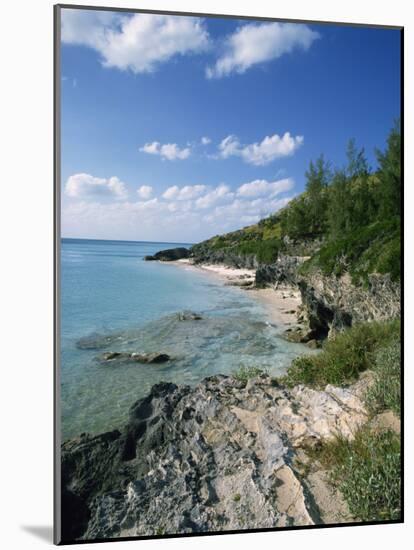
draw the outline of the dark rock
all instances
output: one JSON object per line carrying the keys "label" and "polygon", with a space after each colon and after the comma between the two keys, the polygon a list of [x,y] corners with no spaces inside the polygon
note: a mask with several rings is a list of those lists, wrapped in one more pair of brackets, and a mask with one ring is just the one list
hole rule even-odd
{"label": "dark rock", "polygon": [[154,260],[163,261],[175,261],[181,259],[185,259],[189,258],[191,254],[189,249],[182,247],[177,247],[179,248],[168,249],[160,251],[151,256],[145,256],[143,260],[150,261],[156,261]]}
{"label": "dark rock", "polygon": [[305,260],[301,257],[291,256],[280,256],[274,264],[268,265],[262,265],[257,268],[256,272],[255,283],[257,287],[263,287],[270,286],[274,288],[295,286],[297,283],[297,268]]}
{"label": "dark rock", "polygon": [[168,354],[156,352],[152,353],[121,352],[116,352],[110,351],[104,353],[99,357],[99,361],[104,363],[113,362],[122,362],[153,363],[163,363],[168,361],[172,358]]}
{"label": "dark rock", "polygon": [[123,341],[123,337],[119,334],[113,334],[105,335],[94,334],[81,338],[76,342],[76,347],[79,349],[93,350],[94,349],[100,349],[119,343]]}
{"label": "dark rock", "polygon": [[313,349],[317,349],[321,347],[321,346],[320,342],[314,339],[310,339],[306,344],[309,348]]}
{"label": "dark rock", "polygon": [[182,321],[201,320],[204,318],[199,314],[194,312],[188,311],[184,311],[179,313],[178,314],[178,320]]}
{"label": "dark rock", "polygon": [[305,343],[309,342],[312,338],[312,334],[305,328],[297,328],[293,329],[289,328],[283,333],[283,337],[287,340],[294,343]]}

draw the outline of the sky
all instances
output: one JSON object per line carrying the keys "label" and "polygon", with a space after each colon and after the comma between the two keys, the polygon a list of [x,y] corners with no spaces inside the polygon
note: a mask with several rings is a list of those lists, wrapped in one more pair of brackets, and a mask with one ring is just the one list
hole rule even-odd
{"label": "sky", "polygon": [[279,210],[305,189],[308,163],[322,154],[336,167],[345,166],[347,141],[354,137],[358,146],[364,147],[371,167],[376,168],[375,148],[384,149],[389,130],[400,113],[400,34],[399,30],[326,25],[72,9],[61,10],[61,215],[62,237],[171,242],[195,242],[249,225]]}

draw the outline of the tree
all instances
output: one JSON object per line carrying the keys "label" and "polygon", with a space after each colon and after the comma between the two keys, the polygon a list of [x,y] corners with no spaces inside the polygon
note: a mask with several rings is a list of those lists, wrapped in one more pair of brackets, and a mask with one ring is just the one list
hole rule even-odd
{"label": "tree", "polygon": [[289,204],[280,214],[280,218],[282,230],[282,234],[290,237],[294,239],[303,237],[309,235],[309,210],[304,196],[303,194],[289,202]]}
{"label": "tree", "polygon": [[334,175],[332,181],[329,191],[329,199],[327,213],[329,235],[331,239],[336,239],[341,237],[350,230],[351,222],[350,213],[351,195],[345,170],[337,170]]}
{"label": "tree", "polygon": [[379,164],[379,170],[378,174],[380,179],[379,191],[380,209],[380,217],[400,216],[401,210],[401,143],[400,122],[397,120],[388,137],[387,142],[387,147],[384,153],[380,151],[376,151]]}
{"label": "tree", "polygon": [[346,175],[350,178],[363,177],[367,177],[370,171],[369,169],[367,160],[365,156],[365,151],[362,147],[359,151],[356,146],[355,139],[353,138],[349,140],[347,148],[347,157],[348,163],[346,171]]}
{"label": "tree", "polygon": [[326,230],[327,215],[326,217],[327,197],[326,191],[331,177],[331,171],[329,163],[325,161],[322,154],[315,162],[311,161],[309,167],[305,174],[307,179],[306,187],[308,202],[309,233],[322,233]]}

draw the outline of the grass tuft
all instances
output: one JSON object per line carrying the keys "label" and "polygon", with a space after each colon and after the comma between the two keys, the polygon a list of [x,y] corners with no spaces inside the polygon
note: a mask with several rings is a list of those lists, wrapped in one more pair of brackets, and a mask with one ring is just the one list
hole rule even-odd
{"label": "grass tuft", "polygon": [[366,404],[370,412],[374,414],[382,412],[386,410],[392,410],[395,414],[400,415],[401,401],[401,346],[397,341],[378,351],[375,357],[374,368],[374,384],[368,391],[366,397]]}
{"label": "grass tuft", "polygon": [[242,365],[238,370],[232,372],[232,376],[240,382],[247,383],[248,380],[256,377],[262,374],[267,374],[265,370],[254,366],[246,366]]}
{"label": "grass tuft", "polygon": [[353,441],[340,438],[325,443],[318,449],[308,451],[316,459],[330,472],[332,482],[338,487],[348,504],[349,510],[354,517],[363,521],[396,520],[400,518],[401,508],[401,478],[400,441],[398,436],[392,431],[374,432],[365,427],[358,431]]}

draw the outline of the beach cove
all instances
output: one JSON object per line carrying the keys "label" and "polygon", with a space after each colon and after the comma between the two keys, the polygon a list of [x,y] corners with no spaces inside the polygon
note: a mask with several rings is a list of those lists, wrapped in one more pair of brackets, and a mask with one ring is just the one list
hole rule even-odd
{"label": "beach cove", "polygon": [[[280,335],[296,319],[295,313],[300,300],[297,290],[245,289],[239,285],[248,282],[255,276],[253,270],[227,268],[223,266],[193,266],[186,262],[143,262],[144,255],[167,248],[171,243],[142,243],[64,239],[62,246],[62,328],[61,379],[63,440],[86,432],[94,434],[115,428],[127,421],[129,408],[136,399],[149,394],[152,386],[162,381],[193,386],[208,376],[219,374],[231,374],[241,367],[262,369],[274,376],[283,374],[294,357],[309,351],[304,345],[287,342]],[[161,364],[103,362],[98,359],[106,352],[135,353],[167,353],[171,360]],[[188,311],[197,313],[202,319],[184,321],[179,316]]]}

